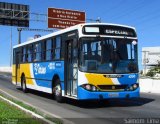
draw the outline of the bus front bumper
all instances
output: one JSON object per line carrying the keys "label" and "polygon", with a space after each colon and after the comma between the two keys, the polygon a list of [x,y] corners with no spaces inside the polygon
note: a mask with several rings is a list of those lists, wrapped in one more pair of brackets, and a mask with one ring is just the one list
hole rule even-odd
{"label": "bus front bumper", "polygon": [[106,99],[121,98],[138,98],[140,95],[140,88],[135,89],[137,90],[132,91],[128,91],[112,92],[96,92],[88,91],[84,89],[81,87],[79,87],[78,90],[78,99],[81,100],[101,100]]}

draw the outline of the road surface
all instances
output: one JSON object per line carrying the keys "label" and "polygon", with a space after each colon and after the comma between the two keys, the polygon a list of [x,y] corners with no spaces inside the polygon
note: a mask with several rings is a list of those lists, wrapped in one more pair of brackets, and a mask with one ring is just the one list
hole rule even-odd
{"label": "road surface", "polygon": [[[111,123],[109,124],[128,123],[135,122],[139,123],[140,122],[145,124],[146,123],[150,123],[150,121],[159,122],[158,124],[160,124],[160,94],[141,93],[141,97],[139,99],[125,100],[118,100],[116,99],[107,101],[99,102],[96,101],[78,102],[74,100],[68,99],[67,98],[65,103],[58,103],[49,95],[44,93],[31,90],[27,93],[23,93],[21,90],[16,88],[11,82],[10,75],[8,74],[0,74],[0,90],[1,90],[23,101],[32,105],[49,114],[69,120],[71,122],[81,124],[104,124]],[[147,120],[147,117],[148,119],[150,118],[154,120]]]}

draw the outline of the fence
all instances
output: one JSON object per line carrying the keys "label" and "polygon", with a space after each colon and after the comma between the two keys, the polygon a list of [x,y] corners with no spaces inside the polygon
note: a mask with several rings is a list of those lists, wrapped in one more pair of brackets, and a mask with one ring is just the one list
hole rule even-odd
{"label": "fence", "polygon": [[155,79],[148,78],[144,79],[139,79],[140,88],[141,92],[154,93],[160,93],[160,79]]}

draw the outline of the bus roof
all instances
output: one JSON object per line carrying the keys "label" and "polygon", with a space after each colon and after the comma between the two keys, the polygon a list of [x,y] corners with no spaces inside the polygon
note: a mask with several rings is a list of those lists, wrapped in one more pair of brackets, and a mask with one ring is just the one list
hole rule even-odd
{"label": "bus roof", "polygon": [[130,26],[117,24],[109,23],[81,23],[83,24],[79,24],[65,29],[59,30],[55,32],[51,33],[47,35],[45,35],[41,37],[31,40],[25,42],[14,46],[13,48],[21,47],[22,46],[32,43],[43,40],[48,38],[62,34],[70,31],[77,30],[75,29],[80,30],[81,28],[82,27],[88,25],[103,25],[118,26],[123,27],[130,28],[134,30],[135,30],[135,28]]}

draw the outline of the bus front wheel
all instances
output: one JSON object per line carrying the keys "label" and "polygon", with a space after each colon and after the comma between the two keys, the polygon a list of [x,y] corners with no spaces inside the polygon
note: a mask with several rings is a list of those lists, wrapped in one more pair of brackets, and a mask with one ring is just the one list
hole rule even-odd
{"label": "bus front wheel", "polygon": [[62,93],[62,89],[60,84],[60,80],[58,78],[55,82],[54,92],[56,101],[60,103],[64,102],[63,101]]}

